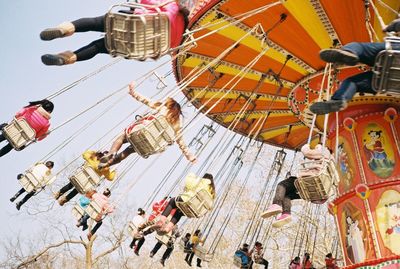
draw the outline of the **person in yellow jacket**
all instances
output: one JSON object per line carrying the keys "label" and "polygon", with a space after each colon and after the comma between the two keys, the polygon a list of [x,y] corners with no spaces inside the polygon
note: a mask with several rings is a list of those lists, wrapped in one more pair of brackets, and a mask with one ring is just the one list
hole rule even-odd
{"label": "person in yellow jacket", "polygon": [[[186,255],[185,260],[188,264],[190,266],[192,266],[192,260],[197,246],[204,243],[204,240],[200,238],[201,234],[201,232],[200,230],[196,230],[192,236],[191,239],[191,245],[192,251]],[[197,258],[197,267],[201,267],[201,259],[199,258]]]}
{"label": "person in yellow jacket", "polygon": [[[100,169],[98,167],[100,160],[104,155],[108,153],[107,151],[103,152],[88,150],[82,154],[82,157],[85,161],[84,165],[93,168],[96,173],[100,176],[104,176],[108,181],[113,181],[116,175],[116,171],[112,171],[107,167]],[[55,199],[58,200],[59,204],[62,206],[71,199],[78,194],[78,191],[75,189],[73,184],[70,182],[63,187],[57,192],[54,195]],[[62,195],[69,191],[70,191],[67,196]]]}
{"label": "person in yellow jacket", "polygon": [[100,163],[100,158],[109,153],[107,151],[103,152],[101,152],[90,150],[86,150],[82,155],[83,159],[86,161],[85,165],[87,165],[93,168],[98,175],[103,176],[108,180],[110,181],[114,180],[114,179],[116,175],[116,171],[114,170],[111,171],[109,167],[105,167],[101,169],[97,169]]}
{"label": "person in yellow jacket", "polygon": [[[205,190],[209,193],[213,200],[215,199],[215,187],[213,177],[211,174],[207,173],[201,178],[197,177],[195,174],[191,173],[186,176],[185,183],[184,192],[180,195],[174,198],[171,198],[166,208],[163,212],[158,222],[157,221],[157,226],[160,227],[159,232],[164,233],[169,233],[180,219],[184,215],[182,211],[177,207],[176,202],[186,202],[197,193],[202,190]],[[164,225],[168,217],[173,209],[175,209],[175,213],[174,213],[170,222]]]}

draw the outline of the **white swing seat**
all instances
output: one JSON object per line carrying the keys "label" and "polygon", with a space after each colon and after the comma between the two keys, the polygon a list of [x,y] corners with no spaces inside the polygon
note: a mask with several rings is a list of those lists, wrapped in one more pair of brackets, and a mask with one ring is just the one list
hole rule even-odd
{"label": "white swing seat", "polygon": [[39,190],[40,189],[45,186],[46,186],[47,178],[43,177],[44,176],[39,177],[35,176],[35,174],[31,171],[33,170],[29,170],[27,171],[26,171],[22,178],[19,179],[19,182],[26,192],[30,192]]}
{"label": "white swing seat", "polygon": [[204,246],[198,245],[197,245],[194,250],[194,254],[199,258],[204,261],[209,262],[213,259],[214,254],[212,253],[208,253]]}
{"label": "white swing seat", "polygon": [[97,218],[101,218],[103,214],[102,213],[102,209],[100,205],[94,200],[92,200],[87,207],[85,211],[89,216],[92,219],[96,221],[99,219]]}
{"label": "white swing seat", "polygon": [[84,194],[88,191],[94,189],[99,185],[101,180],[101,176],[98,175],[93,168],[87,165],[83,165],[77,169],[74,173],[74,174],[69,177],[70,182],[72,183],[79,193]]}
{"label": "white swing seat", "polygon": [[[166,13],[161,12],[158,6],[145,5],[134,3],[124,3],[126,4],[113,5],[106,15],[105,22],[106,34],[105,38],[107,51],[114,57],[121,56],[127,59],[145,60],[148,58],[158,58],[168,53],[170,46],[170,24],[169,19]],[[140,10],[140,14],[128,14],[119,12],[119,10],[126,8]],[[151,8],[156,13],[147,13],[147,8]]]}
{"label": "white swing seat", "polygon": [[72,209],[72,214],[74,218],[78,221],[82,218],[85,213],[85,209],[81,207],[77,202],[74,207]]}
{"label": "white swing seat", "polygon": [[2,133],[4,136],[13,147],[17,151],[22,149],[24,147],[31,143],[35,140],[36,134],[35,130],[30,126],[26,120],[22,118],[18,119],[14,118],[11,122],[2,129]]}
{"label": "white swing seat", "polygon": [[139,239],[144,237],[142,236],[144,236],[142,232],[138,232],[138,228],[131,220],[128,224],[127,231],[128,231],[128,235],[134,238]]}
{"label": "white swing seat", "polygon": [[169,233],[162,235],[161,235],[157,233],[155,237],[159,242],[165,245],[167,245],[170,240],[172,236],[172,231],[169,232]]}
{"label": "white swing seat", "polygon": [[181,210],[184,215],[189,218],[198,218],[205,215],[208,211],[212,210],[213,204],[213,199],[211,195],[204,189],[201,189],[201,190],[195,193],[195,195],[185,202],[180,201],[176,201],[176,203],[177,207]]}
{"label": "white swing seat", "polygon": [[298,177],[295,182],[295,186],[301,198],[308,201],[315,202],[320,202],[328,199],[331,193],[333,185],[339,182],[339,177],[333,160],[321,159],[323,160],[312,160],[304,161],[300,166],[298,173]]}
{"label": "white swing seat", "polygon": [[375,91],[379,93],[386,93],[400,96],[400,50],[393,50],[392,48],[394,44],[400,47],[400,37],[392,36],[385,38],[387,50],[381,51],[377,56],[375,60],[375,64],[373,69],[372,86]]}
{"label": "white swing seat", "polygon": [[144,121],[133,128],[126,135],[128,141],[133,147],[138,154],[144,158],[146,158],[151,155],[157,153],[164,151],[167,147],[173,143],[175,138],[175,134],[174,130],[163,115],[156,115],[154,119]]}

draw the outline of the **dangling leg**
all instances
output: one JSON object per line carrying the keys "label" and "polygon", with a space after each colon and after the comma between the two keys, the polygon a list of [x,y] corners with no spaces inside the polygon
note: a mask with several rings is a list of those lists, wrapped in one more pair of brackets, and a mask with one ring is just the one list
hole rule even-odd
{"label": "dangling leg", "polygon": [[138,243],[135,248],[134,252],[138,257],[139,255],[139,253],[140,249],[144,243],[145,242],[145,238],[143,237],[140,239],[139,239]]}
{"label": "dangling leg", "polygon": [[184,214],[183,215],[182,211],[177,208],[174,214],[174,215],[169,223],[168,223],[162,228],[160,230],[161,233],[168,233],[172,231],[175,226],[179,221]]}
{"label": "dangling leg", "polygon": [[[4,141],[5,140],[6,140],[5,136],[2,134],[0,134],[0,142]],[[6,125],[5,126],[1,126],[3,127],[0,129],[4,128],[7,124],[4,123],[0,125]]]}
{"label": "dangling leg", "polygon": [[127,142],[127,141],[125,138],[125,133],[122,133],[115,139],[108,154],[107,154],[100,159],[101,164],[102,163],[106,163],[112,159],[113,159],[115,154],[119,151],[123,144]]}
{"label": "dangling leg", "polygon": [[268,209],[261,214],[261,217],[264,218],[268,218],[276,215],[282,212],[282,208],[283,202],[285,195],[286,191],[286,187],[284,183],[284,180],[277,185],[275,192],[275,195],[273,200],[273,204],[272,205],[268,207]]}
{"label": "dangling leg", "polygon": [[47,41],[52,40],[58,38],[69,36],[76,32],[85,32],[90,31],[105,32],[105,15],[97,17],[89,18],[83,18],[76,20],[72,22],[66,22],[62,23],[54,28],[50,28],[46,29],[40,33],[40,39]]}
{"label": "dangling leg", "polygon": [[22,188],[11,198],[10,197],[10,202],[14,202],[21,194],[25,192],[25,190],[26,189]]}
{"label": "dangling leg", "polygon": [[55,65],[59,66],[63,65],[72,64],[78,61],[85,61],[90,59],[97,55],[97,54],[102,53],[107,54],[108,52],[105,46],[105,41],[104,37],[94,41],[88,45],[79,49],[75,52],[67,51],[57,54],[46,54],[41,56],[42,62],[46,65]]}
{"label": "dangling leg", "polygon": [[35,191],[33,191],[25,195],[23,199],[19,202],[16,205],[17,210],[20,210],[20,207],[35,194]]}
{"label": "dangling leg", "polygon": [[1,157],[10,152],[13,148],[13,146],[9,143],[1,149],[0,150],[0,157]]}
{"label": "dangling leg", "polygon": [[370,93],[374,94],[375,92],[372,88],[371,83],[373,74],[371,70],[367,72],[361,73],[347,78],[341,83],[337,91],[332,96],[331,100],[324,102],[317,102],[310,106],[310,110],[314,113],[320,115],[343,110],[347,107],[347,102],[351,100],[356,93],[356,92],[363,93]]}
{"label": "dangling leg", "polygon": [[203,267],[201,265],[201,261],[203,261],[199,258],[197,258],[197,267]]}
{"label": "dangling leg", "polygon": [[60,198],[59,197],[65,193],[70,190],[74,187],[72,183],[70,181],[68,184],[62,187],[59,191],[54,194],[54,197],[56,200]]}
{"label": "dangling leg", "polygon": [[162,245],[162,243],[158,241],[157,242],[155,246],[154,246],[150,253],[150,257],[152,258],[158,251],[161,247]]}
{"label": "dangling leg", "polygon": [[114,156],[113,158],[106,163],[100,163],[98,167],[100,169],[104,168],[105,167],[109,167],[111,166],[119,163],[130,155],[135,152],[134,148],[131,146],[129,146],[126,148],[121,152],[115,155]]}
{"label": "dangling leg", "polygon": [[101,226],[102,225],[102,221],[97,222],[96,224],[89,233],[87,237],[89,238],[87,239],[91,240],[92,237]]}

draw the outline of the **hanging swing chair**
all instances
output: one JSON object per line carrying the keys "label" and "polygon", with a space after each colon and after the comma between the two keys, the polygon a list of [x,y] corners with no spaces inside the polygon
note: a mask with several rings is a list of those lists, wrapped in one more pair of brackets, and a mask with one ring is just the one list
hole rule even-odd
{"label": "hanging swing chair", "polygon": [[132,145],[135,150],[141,157],[146,158],[152,154],[159,153],[165,150],[167,146],[172,144],[175,138],[175,134],[174,130],[165,117],[165,116],[159,114],[145,117],[136,122],[126,129],[126,135],[128,142]]}
{"label": "hanging swing chair", "polygon": [[94,189],[99,185],[101,180],[101,176],[98,175],[92,167],[85,164],[84,164],[75,171],[69,178],[70,182],[74,185],[75,189],[80,193],[83,194],[90,190]]}
{"label": "hanging swing chair", "polygon": [[72,214],[74,218],[78,221],[82,218],[85,213],[85,209],[81,207],[79,203],[76,203],[74,207],[72,209]]}
{"label": "hanging swing chair", "polygon": [[144,236],[142,232],[138,232],[138,228],[131,220],[128,224],[127,231],[128,231],[128,235],[136,239],[140,239]]}
{"label": "hanging swing chair", "polygon": [[373,69],[372,86],[374,90],[378,93],[386,93],[396,95],[400,95],[400,50],[395,50],[394,47],[400,47],[400,37],[399,37],[393,35],[385,37],[386,50],[381,51],[378,55],[375,60],[375,64]]}
{"label": "hanging swing chair", "polygon": [[155,237],[158,241],[164,245],[167,245],[170,240],[172,236],[172,231],[170,231],[170,232],[166,234],[162,234],[162,235],[157,233]]}
{"label": "hanging swing chair", "polygon": [[25,119],[18,119],[14,118],[11,122],[2,129],[2,133],[7,140],[13,147],[17,151],[21,150],[25,147],[32,143],[34,141],[35,141],[36,134],[35,130],[31,127]]}
{"label": "hanging swing chair", "polygon": [[[127,59],[145,60],[148,58],[158,58],[166,54],[170,47],[170,24],[169,19],[166,13],[160,11],[160,7],[171,2],[168,1],[160,6],[145,5],[134,3],[126,3],[114,5],[111,7],[106,15],[105,22],[106,34],[105,38],[106,42],[106,47],[112,57],[121,56]],[[130,9],[121,11],[121,8],[128,8]],[[151,9],[154,13],[146,13]]]}
{"label": "hanging swing chair", "polygon": [[203,246],[199,245],[197,245],[194,250],[194,254],[203,261],[208,262],[212,261],[214,254],[212,253],[208,253],[207,249]]}
{"label": "hanging swing chair", "polygon": [[181,201],[176,201],[176,203],[177,207],[181,210],[184,215],[189,218],[198,218],[204,216],[208,211],[212,210],[213,204],[213,199],[211,195],[204,189],[197,191],[189,200],[185,202]]}
{"label": "hanging swing chair", "polygon": [[30,193],[30,192],[39,190],[49,184],[50,179],[48,177],[40,175],[41,176],[35,175],[33,168],[31,168],[26,171],[19,180],[19,182],[26,192]]}
{"label": "hanging swing chair", "polygon": [[323,203],[330,197],[333,185],[339,182],[339,177],[333,160],[324,158],[319,160],[306,160],[301,163],[298,172],[298,177],[295,182],[295,186],[300,196],[303,200],[310,201],[314,203]]}

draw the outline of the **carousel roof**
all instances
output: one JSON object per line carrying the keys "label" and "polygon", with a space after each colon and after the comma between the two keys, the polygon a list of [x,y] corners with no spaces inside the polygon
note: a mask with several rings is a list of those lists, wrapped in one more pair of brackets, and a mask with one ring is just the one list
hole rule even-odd
{"label": "carousel roof", "polygon": [[[362,0],[310,0],[304,1],[292,0],[275,2],[270,0],[247,1],[239,0],[207,0],[198,1],[191,14],[190,27],[197,45],[180,54],[174,63],[178,82],[187,84],[183,91],[196,107],[213,120],[242,134],[248,135],[266,143],[293,149],[297,149],[306,142],[309,134],[308,117],[304,112],[312,101],[318,98],[322,75],[325,64],[319,57],[319,50],[355,41],[362,42],[370,42],[370,36],[366,26],[366,9]],[[395,15],[390,9],[375,1],[375,5],[385,22],[389,23]],[[364,66],[340,69],[336,78],[338,82],[347,76],[365,70]],[[370,6],[370,22],[378,36],[382,38],[381,27]],[[385,3],[398,12],[400,5],[399,0],[384,0]],[[364,96],[365,104],[372,103]],[[358,99],[357,106],[364,103]],[[272,5],[266,10],[266,5]]]}

